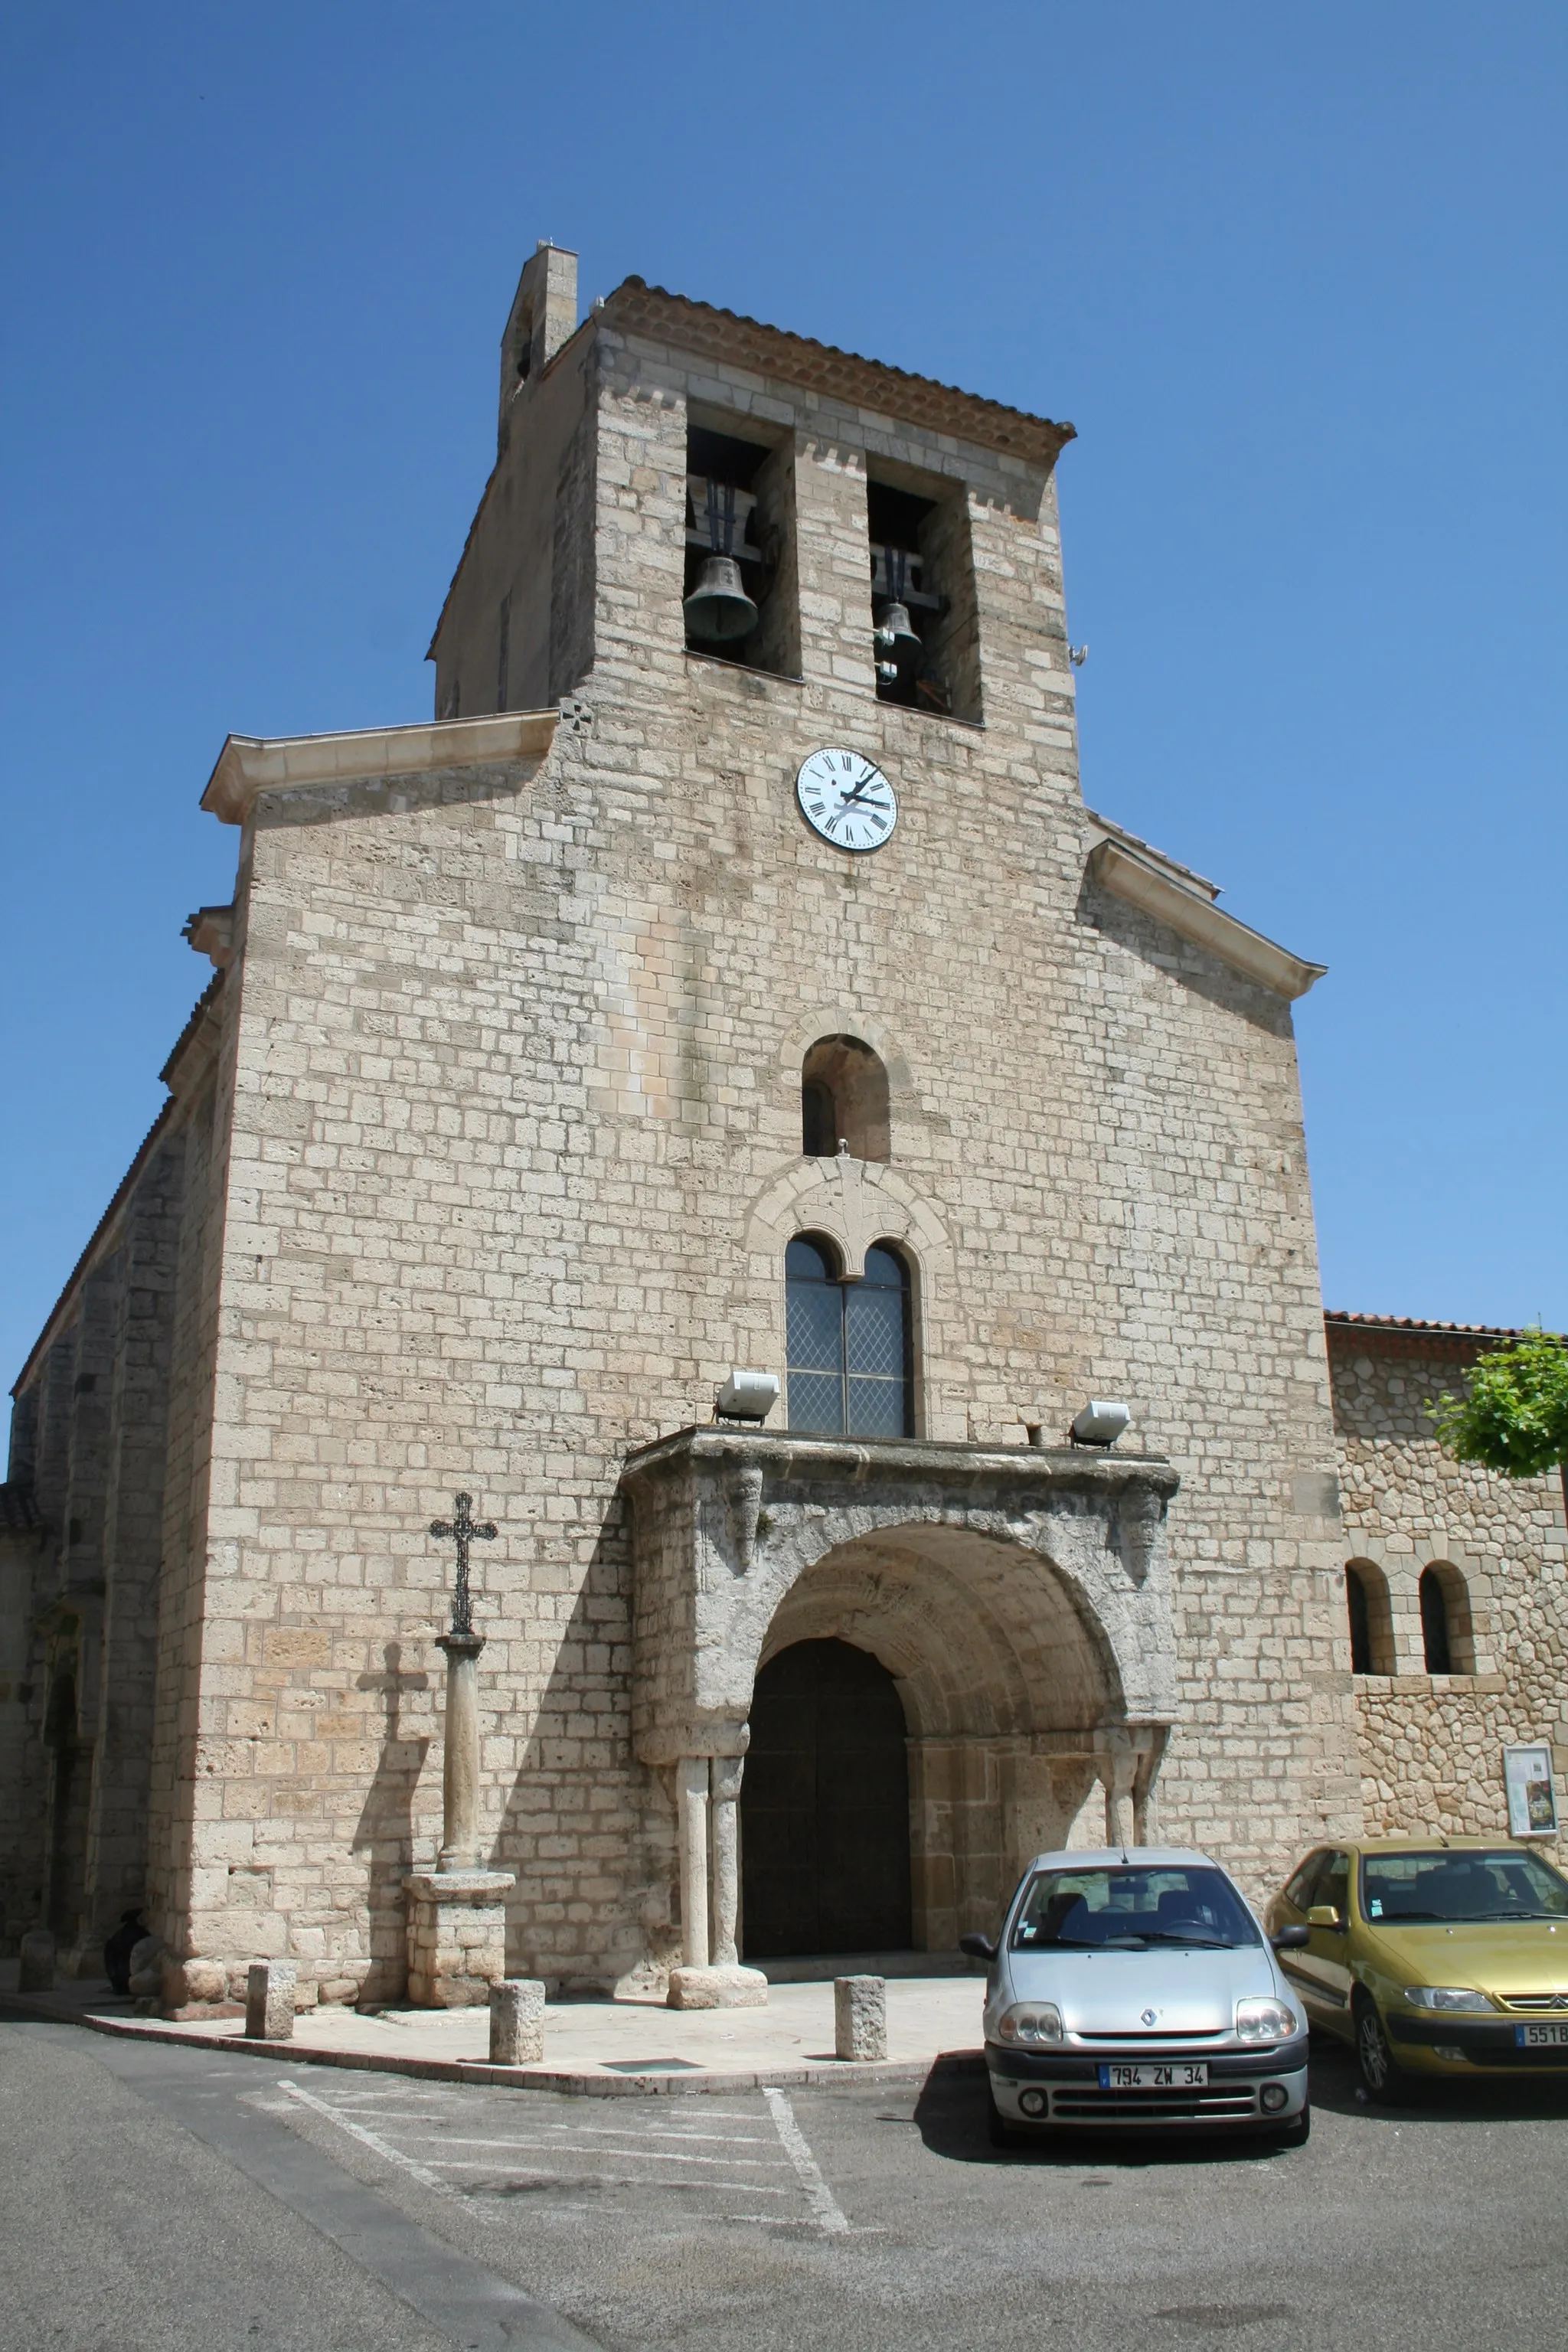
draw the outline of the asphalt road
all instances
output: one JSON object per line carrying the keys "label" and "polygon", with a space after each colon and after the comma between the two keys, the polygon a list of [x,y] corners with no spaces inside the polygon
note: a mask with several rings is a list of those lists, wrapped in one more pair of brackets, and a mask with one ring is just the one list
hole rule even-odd
{"label": "asphalt road", "polygon": [[0,2018],[0,2348],[23,2352],[484,2352],[660,2351],[1012,2352],[1012,2347],[1236,2347],[1238,2352],[1554,2347],[1568,2331],[1568,2097],[1513,2088],[1381,2111],[1359,2102],[1349,2061],[1331,2050],[1314,2059],[1315,2133],[1308,2148],[1077,2142],[1063,2155],[994,2153],[985,2141],[983,2081],[962,2063],[940,2069],[919,2098],[877,2087],[592,2101],[443,2084],[112,2040],[11,2014]]}

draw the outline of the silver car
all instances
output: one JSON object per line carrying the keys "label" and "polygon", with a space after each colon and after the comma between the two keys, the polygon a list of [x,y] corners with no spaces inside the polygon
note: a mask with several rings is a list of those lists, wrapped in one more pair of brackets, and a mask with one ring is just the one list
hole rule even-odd
{"label": "silver car", "polygon": [[[963,1950],[990,1963],[984,2019],[994,2144],[1016,2147],[1056,2126],[1226,2126],[1302,2145],[1310,2133],[1307,2020],[1279,1968],[1269,1941],[1234,1880],[1208,1856],[1192,1850],[1137,1848],[1041,1853],[1028,1867],[1008,1907],[998,1944],[975,1934],[961,1938]],[[1291,1927],[1273,1939],[1281,1949],[1304,1938]]]}

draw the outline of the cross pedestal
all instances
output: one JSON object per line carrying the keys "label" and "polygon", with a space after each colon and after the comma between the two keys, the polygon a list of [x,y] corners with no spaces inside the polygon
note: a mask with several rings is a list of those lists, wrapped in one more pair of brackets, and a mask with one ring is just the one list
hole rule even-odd
{"label": "cross pedestal", "polygon": [[408,1901],[408,2002],[413,2006],[440,2008],[487,2006],[491,1986],[505,1979],[505,1897],[516,1882],[510,1873],[473,1869],[409,1874],[405,1882]]}

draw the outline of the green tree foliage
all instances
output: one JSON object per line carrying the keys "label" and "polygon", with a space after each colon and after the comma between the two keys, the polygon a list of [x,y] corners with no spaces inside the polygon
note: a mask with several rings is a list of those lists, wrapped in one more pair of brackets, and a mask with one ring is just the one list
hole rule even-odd
{"label": "green tree foliage", "polygon": [[1462,1399],[1446,1392],[1432,1408],[1439,1443],[1454,1460],[1477,1462],[1510,1477],[1535,1476],[1562,1465],[1568,1487],[1568,1348],[1558,1336],[1530,1328],[1511,1346],[1484,1354],[1473,1369]]}

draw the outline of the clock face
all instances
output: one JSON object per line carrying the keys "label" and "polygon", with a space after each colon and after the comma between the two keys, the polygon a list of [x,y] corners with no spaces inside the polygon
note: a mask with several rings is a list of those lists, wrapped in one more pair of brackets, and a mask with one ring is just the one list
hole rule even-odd
{"label": "clock face", "polygon": [[803,764],[797,775],[796,796],[805,820],[819,835],[838,848],[857,852],[875,850],[890,837],[897,823],[897,801],[892,786],[879,769],[859,753],[841,749],[825,749],[813,753]]}

